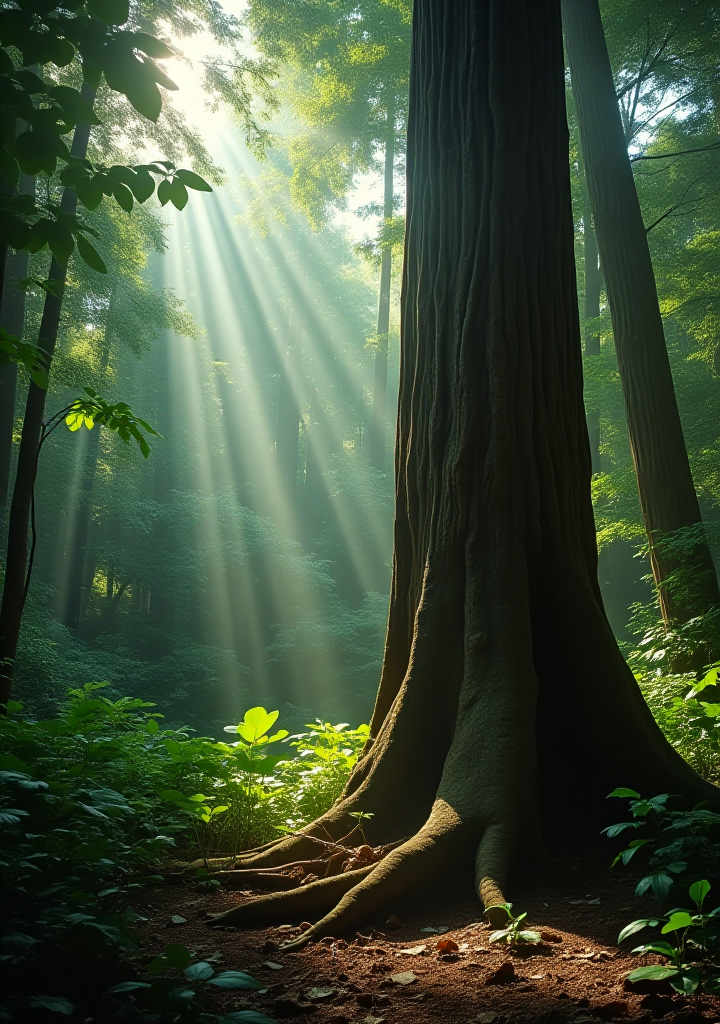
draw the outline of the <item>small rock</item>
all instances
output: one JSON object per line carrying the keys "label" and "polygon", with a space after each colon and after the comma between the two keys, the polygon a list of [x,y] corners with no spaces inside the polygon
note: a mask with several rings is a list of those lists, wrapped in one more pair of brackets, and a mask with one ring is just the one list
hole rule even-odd
{"label": "small rock", "polygon": [[517,976],[513,964],[509,961],[505,961],[493,972],[489,976],[485,982],[486,985],[505,984],[513,982],[517,980]]}
{"label": "small rock", "polygon": [[306,998],[307,999],[313,1002],[317,1002],[327,1000],[336,994],[337,990],[335,987],[327,986],[316,986],[309,989],[304,993]]}
{"label": "small rock", "polygon": [[417,980],[417,976],[411,971],[404,971],[391,975],[390,979],[394,984],[403,986],[411,984]]}
{"label": "small rock", "polygon": [[416,946],[402,949],[400,950],[401,954],[412,956],[416,956],[425,953],[427,949],[427,944],[421,944]]}
{"label": "small rock", "polygon": [[264,961],[262,965],[270,969],[275,971],[284,969],[284,965],[278,963],[273,961]]}

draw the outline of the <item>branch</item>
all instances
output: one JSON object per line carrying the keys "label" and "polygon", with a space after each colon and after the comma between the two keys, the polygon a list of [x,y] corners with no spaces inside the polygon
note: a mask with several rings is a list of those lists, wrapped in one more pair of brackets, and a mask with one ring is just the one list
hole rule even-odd
{"label": "branch", "polygon": [[648,160],[656,160],[670,158],[682,155],[711,151],[720,149],[720,141],[706,146],[677,151],[661,154],[641,155],[630,158],[630,163],[634,162]]}

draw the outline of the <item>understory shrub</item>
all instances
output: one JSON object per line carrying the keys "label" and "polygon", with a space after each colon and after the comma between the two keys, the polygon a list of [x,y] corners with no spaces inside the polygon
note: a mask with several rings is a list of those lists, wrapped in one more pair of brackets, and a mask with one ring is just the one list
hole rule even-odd
{"label": "understory shrub", "polygon": [[[0,1020],[46,1020],[47,1014],[86,1019],[112,986],[127,980],[126,956],[134,947],[133,928],[139,918],[127,907],[129,893],[143,885],[160,882],[169,857],[206,856],[211,849],[226,854],[297,828],[325,809],[339,793],[367,735],[367,726],[355,730],[319,721],[300,735],[269,731],[278,713],[251,708],[238,725],[229,728],[239,738],[230,743],[194,736],[187,729],[164,729],[154,704],[137,698],[105,696],[106,684],[94,683],[69,691],[56,717],[42,720],[23,719],[21,705],[10,701],[6,717],[0,717],[0,825],[4,834],[0,865],[0,904],[4,910],[0,950],[5,998]],[[107,1020],[136,1020],[144,997],[128,998],[127,986],[107,1005]],[[215,1020],[215,1016],[186,1007],[181,1018],[174,1015],[152,1019]],[[172,984],[150,990],[139,980],[132,991],[154,998],[161,990],[174,1000]]]}

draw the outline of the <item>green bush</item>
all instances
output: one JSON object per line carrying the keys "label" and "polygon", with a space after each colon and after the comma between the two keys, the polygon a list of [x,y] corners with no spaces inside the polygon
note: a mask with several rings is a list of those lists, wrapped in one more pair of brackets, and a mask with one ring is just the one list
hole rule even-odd
{"label": "green bush", "polygon": [[[111,986],[124,981],[123,953],[132,947],[135,915],[127,909],[127,893],[150,881],[158,882],[169,855],[195,857],[213,851],[231,853],[298,827],[325,809],[339,794],[368,731],[316,722],[309,733],[290,737],[285,730],[269,733],[279,713],[253,707],[231,731],[239,737],[234,744],[191,735],[187,729],[162,729],[154,704],[129,696],[114,700],[102,693],[107,684],[92,683],[69,692],[56,717],[43,720],[23,719],[20,704],[10,702],[7,717],[0,717],[0,815],[4,841],[0,870],[0,898],[5,924],[0,951],[6,1001],[0,1020],[45,1020],[50,1013],[83,1019]],[[109,1019],[140,1020],[142,997],[127,999],[128,987],[122,1005],[108,1010]],[[145,982],[133,982],[133,992],[172,995],[178,985],[146,987]],[[214,1016],[189,1008],[182,1020],[214,1020]]]}

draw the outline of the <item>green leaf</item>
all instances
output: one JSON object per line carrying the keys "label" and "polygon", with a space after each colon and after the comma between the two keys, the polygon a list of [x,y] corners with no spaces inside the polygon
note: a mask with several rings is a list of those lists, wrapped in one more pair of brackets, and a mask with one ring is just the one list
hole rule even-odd
{"label": "green leaf", "polygon": [[187,980],[192,981],[204,981],[210,979],[215,973],[213,967],[207,962],[198,962],[186,967],[183,973]]}
{"label": "green leaf", "polygon": [[254,743],[270,730],[279,716],[279,711],[268,712],[263,706],[257,706],[247,710],[243,717],[243,721],[237,725],[237,733],[248,743]]}
{"label": "green leaf", "polygon": [[622,943],[626,939],[632,935],[647,927],[655,927],[659,923],[658,919],[637,919],[625,926],[620,932],[618,936],[618,944]]}
{"label": "green leaf", "polygon": [[234,1011],[224,1016],[219,1019],[219,1024],[277,1024],[276,1020],[256,1010],[243,1010],[239,1011]]}
{"label": "green leaf", "polygon": [[155,189],[155,182],[151,174],[143,168],[136,170],[135,178],[130,186],[136,200],[140,203],[145,202],[153,193]]}
{"label": "green leaf", "polygon": [[183,169],[180,169],[175,172],[175,178],[188,188],[201,191],[212,192],[212,187],[199,175],[192,171]]}
{"label": "green leaf", "polygon": [[72,1015],[74,1011],[74,1005],[63,997],[46,995],[37,995],[30,998],[30,1006],[34,1008],[44,1009],[50,1012],[68,1016]]}
{"label": "green leaf", "polygon": [[112,25],[119,25],[123,24],[128,20],[129,14],[129,0],[87,0],[87,5],[88,9],[93,15],[106,23]]}
{"label": "green leaf", "polygon": [[75,238],[79,254],[85,263],[95,270],[100,273],[107,273],[107,267],[97,251],[84,235],[78,233]]}
{"label": "green leaf", "polygon": [[143,989],[148,989],[152,987],[150,983],[138,981],[125,981],[114,986],[110,989],[110,993],[117,994],[136,991]]}
{"label": "green leaf", "polygon": [[138,31],[132,33],[131,38],[132,45],[154,59],[169,59],[176,55],[174,50],[167,44],[161,40],[147,33]]}
{"label": "green leaf", "polygon": [[624,787],[620,787],[613,790],[608,796],[608,798],[623,798],[640,799],[640,794],[636,791],[632,789]]}
{"label": "green leaf", "polygon": [[602,830],[606,834],[608,838],[614,838],[616,837],[628,829],[636,829],[640,827],[640,824],[636,822],[623,822],[609,826]]}
{"label": "green leaf", "polygon": [[222,989],[249,990],[256,990],[260,989],[264,986],[250,975],[244,972],[236,971],[225,971],[212,978],[208,983],[209,984]]}
{"label": "green leaf", "polygon": [[182,210],[187,205],[188,199],[188,192],[184,185],[175,177],[170,184],[170,198],[172,203],[178,210]]}
{"label": "green leaf", "polygon": [[664,980],[675,976],[680,973],[678,968],[664,965],[652,965],[636,969],[627,975],[627,980],[631,982],[646,980]]}
{"label": "green leaf", "polygon": [[672,913],[668,921],[661,929],[661,934],[667,934],[693,925],[693,919],[691,915],[685,911],[677,911]]}
{"label": "green leaf", "polygon": [[704,901],[711,889],[711,886],[708,880],[703,879],[695,882],[689,887],[689,895],[698,908],[701,908]]}
{"label": "green leaf", "polygon": [[132,211],[134,200],[131,190],[124,184],[118,183],[113,186],[113,196],[124,211],[128,213]]}
{"label": "green leaf", "polygon": [[172,187],[170,182],[168,179],[164,179],[158,184],[157,191],[157,197],[162,207],[165,205],[171,200],[172,194]]}
{"label": "green leaf", "polygon": [[635,947],[631,952],[635,954],[644,954],[650,952],[654,952],[672,959],[675,957],[676,950],[670,943],[657,941],[648,943]]}
{"label": "green leaf", "polygon": [[692,995],[698,988],[701,981],[701,977],[699,969],[693,967],[689,968],[683,968],[679,976],[671,981],[672,988],[684,995]]}

